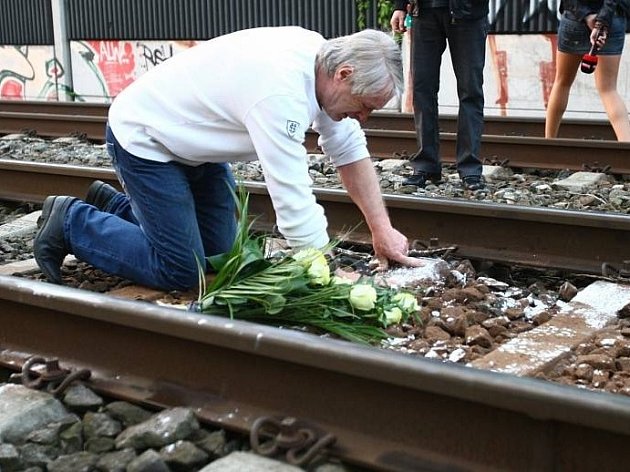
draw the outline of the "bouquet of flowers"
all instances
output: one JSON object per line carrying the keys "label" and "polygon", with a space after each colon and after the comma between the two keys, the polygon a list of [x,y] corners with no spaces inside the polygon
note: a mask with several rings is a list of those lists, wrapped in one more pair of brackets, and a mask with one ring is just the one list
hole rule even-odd
{"label": "bouquet of flowers", "polygon": [[388,337],[384,330],[387,326],[405,321],[419,309],[415,294],[405,291],[398,291],[376,284],[372,278],[363,276],[356,283],[348,279],[332,275],[324,252],[315,248],[274,257],[265,255],[265,237],[252,237],[251,225],[248,221],[248,195],[240,188],[236,197],[239,218],[235,242],[229,252],[208,258],[208,262],[216,270],[216,276],[210,283],[206,283],[205,274],[200,265],[200,291],[195,310],[208,314],[225,316],[276,325],[306,326],[313,327],[320,331],[331,333],[351,341],[369,344]]}

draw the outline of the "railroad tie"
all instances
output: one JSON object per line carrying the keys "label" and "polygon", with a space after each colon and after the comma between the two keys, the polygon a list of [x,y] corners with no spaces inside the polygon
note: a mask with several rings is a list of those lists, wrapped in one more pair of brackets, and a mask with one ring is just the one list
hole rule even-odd
{"label": "railroad tie", "polygon": [[471,362],[468,366],[521,376],[532,376],[551,367],[576,347],[615,320],[618,312],[630,303],[630,287],[605,281],[597,281],[582,290],[549,321],[529,331],[523,333],[483,357]]}

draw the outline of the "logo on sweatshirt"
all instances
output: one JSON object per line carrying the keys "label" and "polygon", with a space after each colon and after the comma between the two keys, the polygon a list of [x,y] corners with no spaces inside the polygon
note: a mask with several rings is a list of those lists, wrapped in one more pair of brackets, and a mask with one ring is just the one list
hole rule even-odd
{"label": "logo on sweatshirt", "polygon": [[296,134],[299,129],[300,125],[297,121],[287,120],[286,128],[288,136],[291,138],[294,138]]}

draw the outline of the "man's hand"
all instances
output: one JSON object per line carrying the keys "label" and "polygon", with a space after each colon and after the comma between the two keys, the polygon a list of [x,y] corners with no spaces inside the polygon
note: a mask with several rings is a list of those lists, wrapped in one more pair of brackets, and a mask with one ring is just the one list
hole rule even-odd
{"label": "man's hand", "polygon": [[386,270],[389,266],[389,261],[395,261],[405,266],[414,267],[419,267],[424,264],[418,259],[407,255],[409,247],[407,238],[393,227],[386,231],[372,234],[372,240],[375,256],[379,262],[379,269]]}
{"label": "man's hand", "polygon": [[401,10],[395,10],[392,15],[390,22],[390,24],[394,33],[405,33],[406,29],[404,24],[405,22],[406,13]]}
{"label": "man's hand", "polygon": [[382,268],[387,268],[389,260],[410,266],[421,266],[422,264],[418,259],[406,256],[409,248],[407,238],[399,232],[392,226],[382,199],[379,183],[371,158],[366,158],[338,168],[341,180],[353,201],[357,204],[363,214],[371,232],[375,254]]}

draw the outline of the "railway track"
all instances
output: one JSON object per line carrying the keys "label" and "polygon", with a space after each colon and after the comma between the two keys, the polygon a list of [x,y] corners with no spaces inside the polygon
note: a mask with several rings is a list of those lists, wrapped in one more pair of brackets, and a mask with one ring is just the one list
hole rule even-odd
{"label": "railway track", "polygon": [[[589,273],[601,273],[603,264],[620,268],[628,257],[627,243],[630,232],[630,218],[626,215],[560,210],[411,196],[384,195],[393,225],[412,239],[440,245],[456,246],[458,255],[474,259],[490,260],[507,264],[522,264],[537,267],[552,267]],[[40,202],[64,188],[64,194],[83,197],[92,180],[99,179],[118,186],[113,169],[97,169],[86,167],[0,160],[0,199]],[[331,234],[343,234],[354,227],[353,239],[366,241],[370,239],[360,213],[344,191],[332,189],[314,189],[316,199],[325,208]],[[257,225],[261,230],[270,231],[275,223],[275,215],[264,184],[246,181],[246,186],[251,195],[250,212],[257,215]]]}
{"label": "railway track", "polygon": [[[302,333],[186,312],[158,305],[42,283],[24,278],[0,276],[0,324],[11,329],[0,330],[0,366],[18,371],[32,354],[58,359],[64,367],[92,371],[92,386],[103,394],[156,407],[189,405],[201,420],[247,434],[260,419],[294,418],[326,446],[327,452],[349,463],[373,470],[399,471],[436,470],[620,470],[626,466],[624,447],[630,437],[630,399],[535,380],[407,356]],[[604,214],[413,197],[385,195],[393,224],[409,236],[438,245],[456,246],[460,256],[501,262],[600,273],[602,264],[623,266],[627,251],[629,217],[618,214]],[[66,194],[82,197],[94,178],[118,185],[113,170],[0,160],[0,199],[40,202],[63,187]],[[315,189],[316,198],[325,207],[332,233],[342,233],[363,219],[344,191]],[[275,217],[263,183],[247,182],[251,213],[258,216],[259,230],[271,230]],[[368,234],[360,228],[353,235],[359,240],[368,240]]]}
{"label": "railway track", "polygon": [[[630,164],[627,158],[630,144],[612,141],[609,124],[599,121],[569,121],[562,127],[568,137],[550,140],[541,137],[542,121],[533,119],[515,120],[498,117],[488,117],[482,143],[481,155],[488,163],[499,163],[517,168],[568,169],[574,170],[595,169],[617,174],[630,174]],[[103,141],[107,108],[106,104],[68,104],[61,102],[52,103],[4,101],[0,103],[0,133],[6,134],[32,130],[42,136],[66,136],[73,133],[82,135],[92,140]],[[413,153],[416,147],[413,119],[410,115],[389,114],[383,112],[375,114],[364,126],[371,152],[375,158],[389,158]],[[456,136],[454,132],[454,117],[442,117],[441,145],[445,163],[454,163]],[[308,132],[305,146],[312,152],[317,152],[317,134]]]}
{"label": "railway track", "polygon": [[[36,114],[88,116],[106,117],[109,105],[100,103],[59,102],[0,100],[0,113],[23,113]],[[484,130],[487,135],[506,135],[544,137],[544,120],[539,118],[486,116]],[[587,120],[565,119],[562,124],[561,133],[561,138],[568,138],[602,140],[616,140],[614,132],[608,121],[595,119]],[[383,111],[376,111],[370,115],[364,127],[368,129],[374,129],[408,131],[414,131],[415,127],[412,114]],[[441,115],[440,120],[440,129],[445,132],[456,132],[457,120],[457,115]]]}
{"label": "railway track", "polygon": [[4,328],[0,333],[0,365],[18,371],[32,353],[59,360],[61,366],[72,370],[89,369],[92,374],[90,386],[102,394],[156,407],[186,405],[193,408],[199,418],[235,431],[249,432],[256,422],[290,418],[327,446],[326,451],[348,462],[375,470],[397,471],[440,470],[622,470],[626,461],[624,446],[630,438],[630,398],[603,394],[539,381],[406,356],[289,330],[279,330],[242,321],[211,317],[141,302],[127,300],[20,278],[0,276],[0,319]]}

